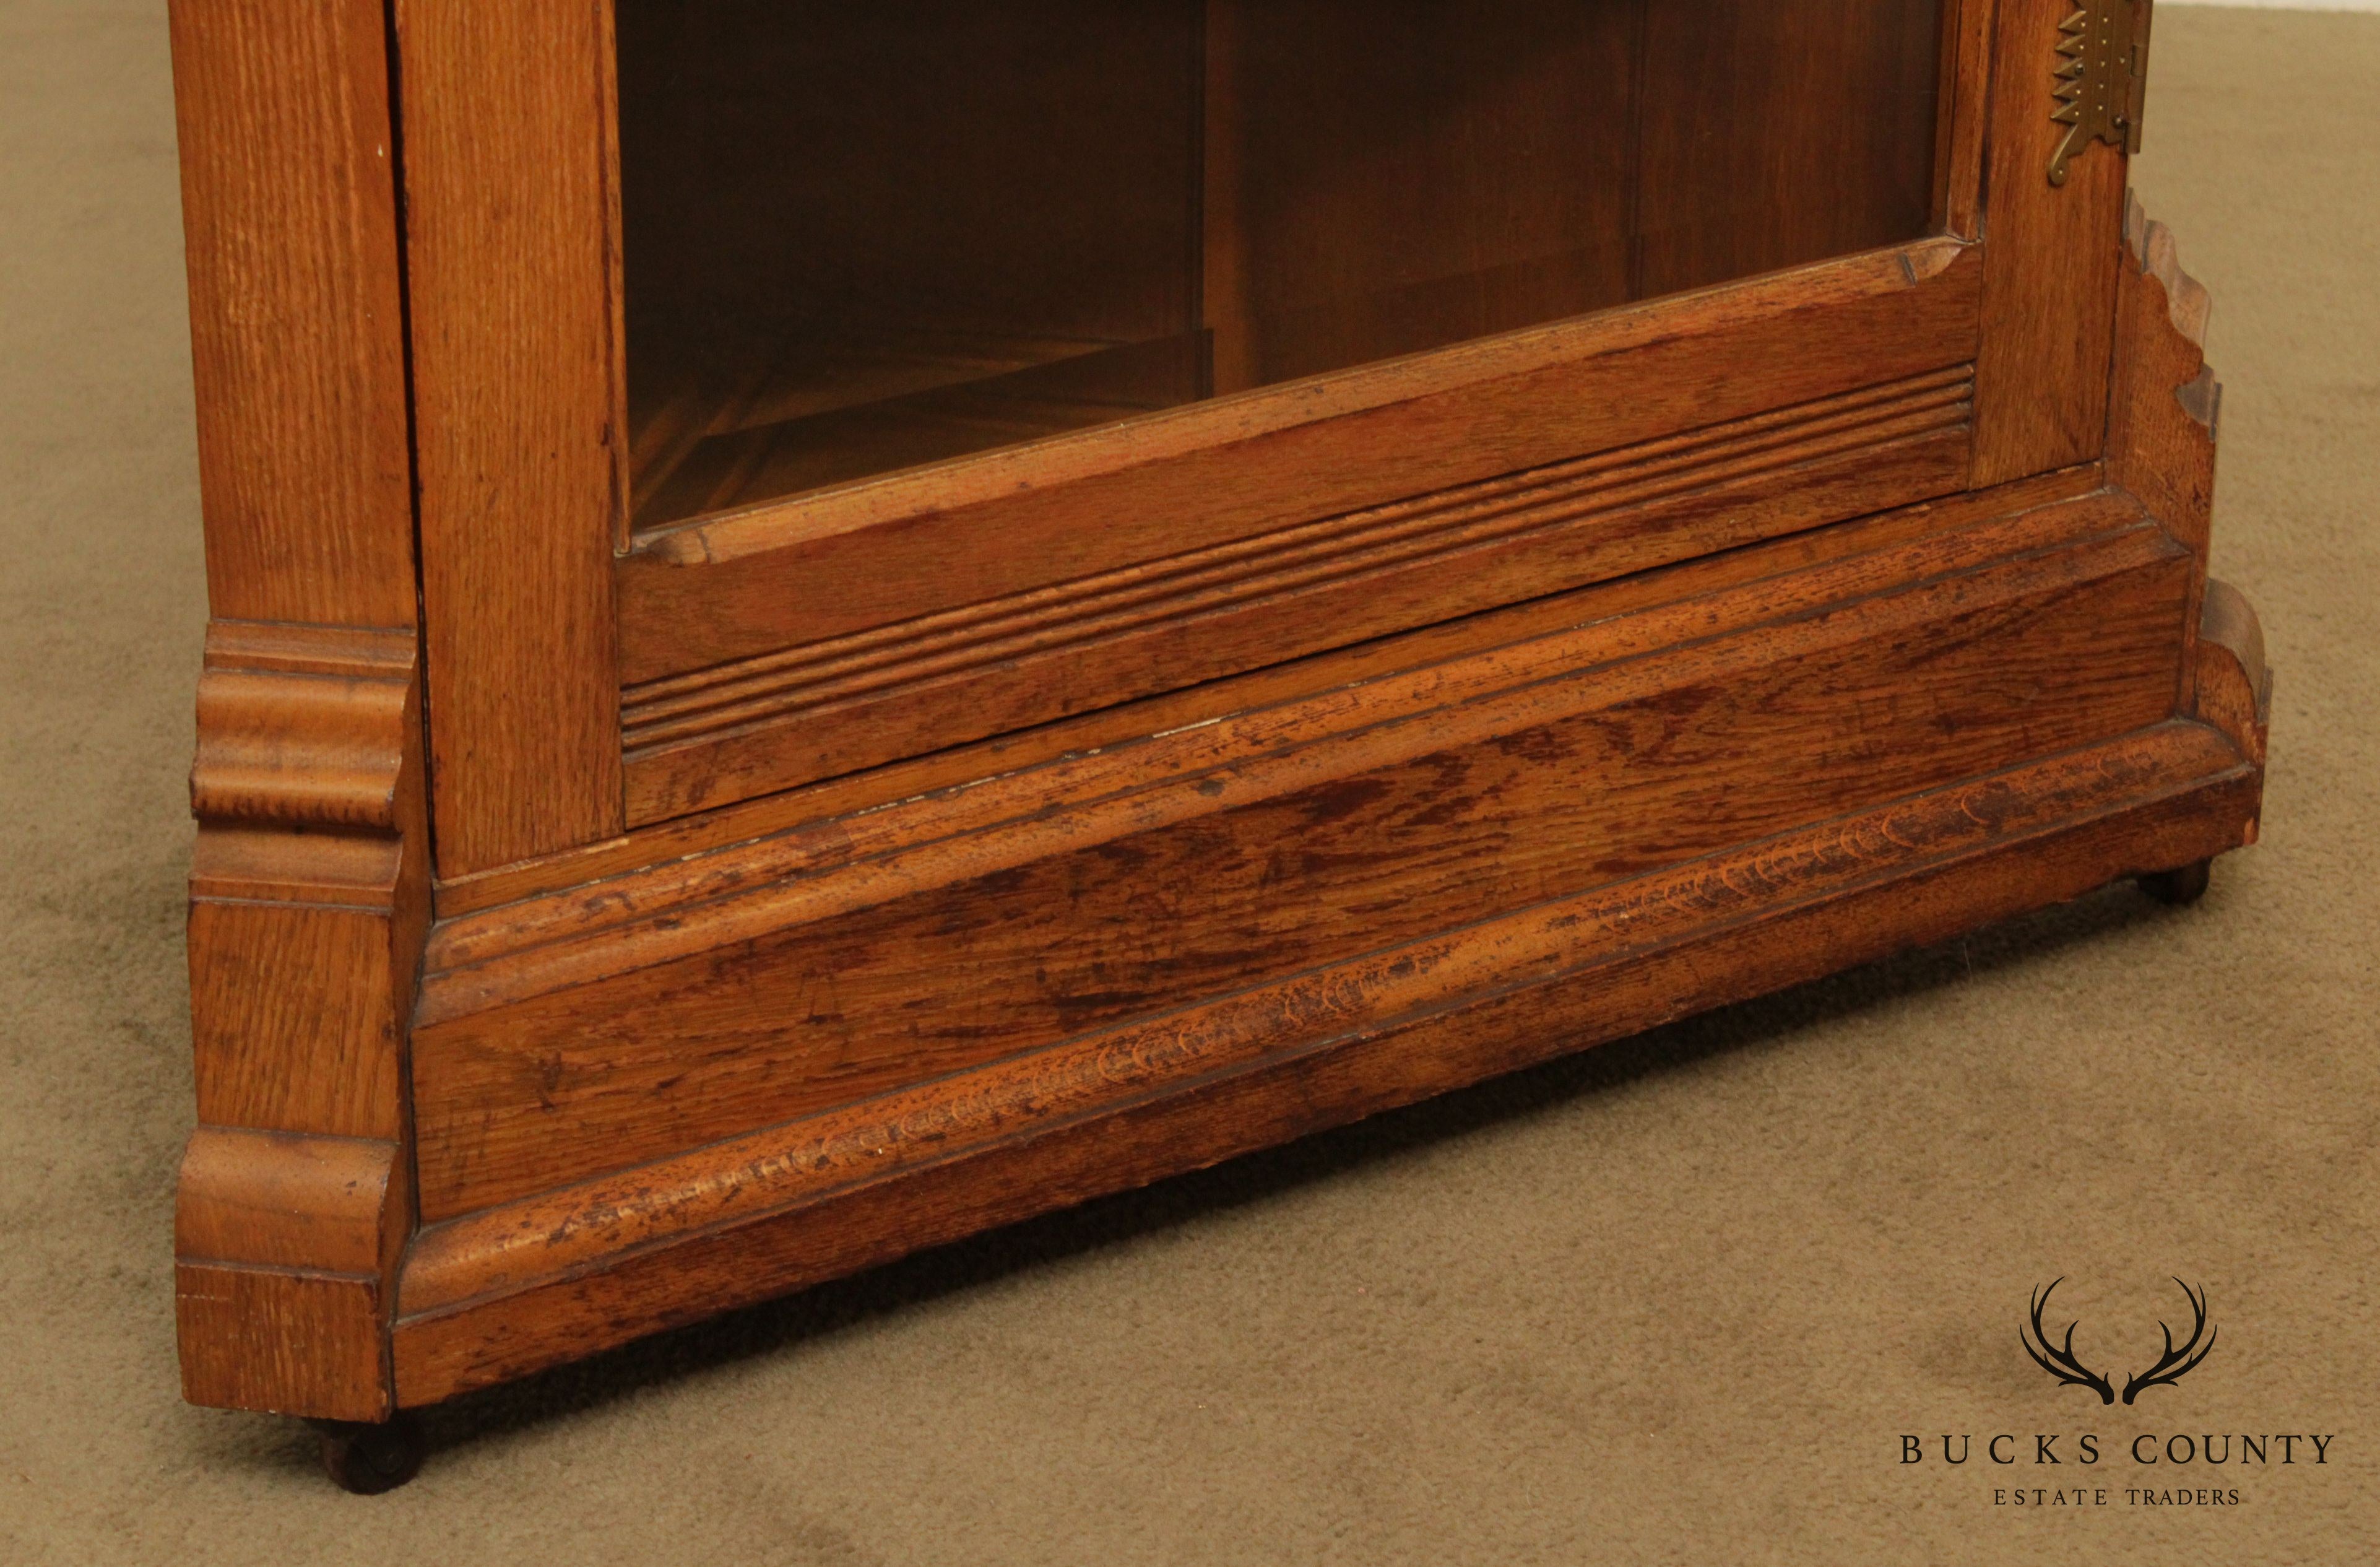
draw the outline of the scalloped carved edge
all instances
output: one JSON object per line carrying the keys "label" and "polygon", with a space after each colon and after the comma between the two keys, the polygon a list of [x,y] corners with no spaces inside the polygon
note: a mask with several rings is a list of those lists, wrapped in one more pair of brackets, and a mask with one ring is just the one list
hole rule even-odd
{"label": "scalloped carved edge", "polygon": [[2180,266],[2176,240],[2168,225],[2147,217],[2136,192],[2128,191],[2124,242],[2138,271],[2155,278],[2166,291],[2168,317],[2178,332],[2204,351],[2213,302],[2208,290]]}
{"label": "scalloped carved edge", "polygon": [[188,941],[199,1124],[186,1149],[176,1193],[176,1319],[186,1395],[192,1403],[347,1420],[380,1420],[395,1407],[387,1343],[395,1272],[414,1216],[403,1055],[430,913],[418,650],[412,631],[220,620],[210,627],[198,698],[198,743],[189,785],[200,829],[193,853]]}
{"label": "scalloped carved edge", "polygon": [[2128,202],[2123,238],[2131,264],[2119,271],[2115,368],[2109,411],[2107,461],[2110,479],[2137,496],[2174,536],[2204,559],[2211,519],[2222,390],[2203,348],[2212,298],[2180,265],[2177,245],[2168,228],[2147,218],[2135,195]]}
{"label": "scalloped carved edge", "polygon": [[2222,385],[2204,358],[2213,304],[2210,292],[2180,266],[2178,242],[2168,226],[2147,216],[2135,191],[2128,189],[2124,230],[2126,249],[2138,277],[2154,280],[2163,295],[2167,321],[2181,340],[2196,352],[2197,372],[2176,387],[2173,395],[2192,419],[2205,428],[2210,439],[2218,439]]}

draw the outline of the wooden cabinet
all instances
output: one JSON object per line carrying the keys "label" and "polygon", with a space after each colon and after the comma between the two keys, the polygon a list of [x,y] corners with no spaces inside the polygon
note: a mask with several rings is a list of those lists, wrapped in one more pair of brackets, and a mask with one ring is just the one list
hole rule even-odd
{"label": "wooden cabinet", "polygon": [[2149,30],[2145,0],[1037,0],[836,6],[823,0],[175,0],[212,624],[201,688],[191,951],[201,1119],[181,1181],[178,1315],[190,1398],[330,1419],[342,1474],[375,1485],[407,1466],[397,1412],[1008,1220],[1147,1181],[2135,875],[2179,898],[2257,822],[2265,686],[2252,614],[2204,572],[2217,395],[2199,350],[2205,299],[2123,194]]}

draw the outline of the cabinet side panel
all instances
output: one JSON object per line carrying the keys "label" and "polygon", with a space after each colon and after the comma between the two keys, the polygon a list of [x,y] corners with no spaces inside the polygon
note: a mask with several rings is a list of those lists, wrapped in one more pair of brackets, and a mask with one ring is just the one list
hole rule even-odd
{"label": "cabinet side panel", "polygon": [[295,9],[253,0],[174,0],[171,10],[210,601],[217,618],[400,627],[416,623],[401,311],[384,20],[378,0],[338,0]]}
{"label": "cabinet side panel", "polygon": [[2104,448],[2126,172],[2122,150],[2093,142],[2072,158],[2064,185],[2053,185],[2049,173],[2067,128],[2054,120],[2062,24],[2075,10],[2071,0],[2001,0],[1996,30],[1989,119],[1982,344],[1978,355],[1973,484],[1980,488],[2097,457]]}
{"label": "cabinet side panel", "polygon": [[581,0],[487,6],[466,0],[405,0],[398,6],[423,565],[436,832],[442,874],[455,876],[615,834],[623,810],[610,560],[620,504],[611,268],[613,202],[607,118],[609,7]]}

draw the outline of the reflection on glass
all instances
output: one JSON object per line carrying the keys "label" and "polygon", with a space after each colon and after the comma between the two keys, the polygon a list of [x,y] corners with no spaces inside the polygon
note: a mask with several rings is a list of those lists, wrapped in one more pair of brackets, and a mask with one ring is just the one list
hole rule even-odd
{"label": "reflection on glass", "polygon": [[1924,233],[1933,207],[1940,0],[616,0],[635,516],[639,528],[1900,240]]}

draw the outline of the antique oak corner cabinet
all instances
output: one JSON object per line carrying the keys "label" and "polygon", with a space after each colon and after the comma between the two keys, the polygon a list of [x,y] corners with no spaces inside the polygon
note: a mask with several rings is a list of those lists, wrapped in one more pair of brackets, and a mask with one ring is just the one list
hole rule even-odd
{"label": "antique oak corner cabinet", "polygon": [[2257,831],[2268,688],[2252,612],[2205,570],[2217,394],[2200,350],[2207,299],[2126,196],[2150,27],[2141,0],[172,0],[212,620],[200,689],[189,945],[199,1108],[177,1192],[177,1325],[189,1400],[317,1419],[340,1479],[384,1488],[419,1462],[406,1411],[999,1223],[1131,1186],[2131,878],[2177,902]]}

